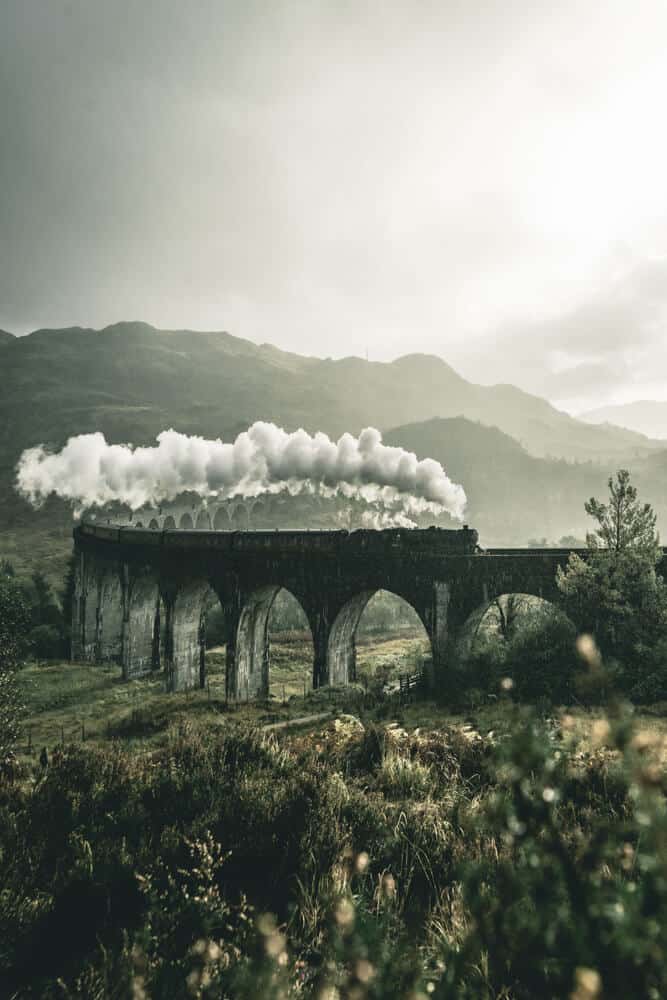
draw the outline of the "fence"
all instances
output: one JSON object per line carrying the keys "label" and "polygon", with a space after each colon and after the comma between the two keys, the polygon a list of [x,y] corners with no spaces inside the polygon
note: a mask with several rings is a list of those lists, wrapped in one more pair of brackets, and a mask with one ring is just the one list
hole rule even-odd
{"label": "fence", "polygon": [[18,752],[30,756],[36,753],[40,753],[46,737],[47,750],[52,750],[55,746],[78,742],[86,742],[88,735],[85,721],[76,721],[65,724],[54,724],[48,731],[46,735],[42,732],[40,739],[42,746],[33,741],[33,725],[27,725],[23,731],[27,742],[17,745]]}
{"label": "fence", "polygon": [[403,674],[399,675],[398,696],[400,702],[416,700],[423,692],[425,687],[425,674],[423,670],[419,670],[410,674]]}

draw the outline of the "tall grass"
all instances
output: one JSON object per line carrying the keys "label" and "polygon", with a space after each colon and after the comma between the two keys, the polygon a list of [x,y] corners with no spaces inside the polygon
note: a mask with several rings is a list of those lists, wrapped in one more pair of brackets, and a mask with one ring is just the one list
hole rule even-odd
{"label": "tall grass", "polygon": [[217,732],[182,722],[169,732],[165,745],[140,755],[120,747],[64,746],[49,762],[0,787],[0,979],[8,996],[283,997],[661,997],[667,989],[667,830],[661,745],[654,732],[637,732],[623,714],[595,724],[593,743],[581,744],[573,718],[538,720],[531,711],[507,707],[507,727],[486,737],[469,725],[444,725],[438,730],[415,730],[345,718],[285,743],[243,726]]}

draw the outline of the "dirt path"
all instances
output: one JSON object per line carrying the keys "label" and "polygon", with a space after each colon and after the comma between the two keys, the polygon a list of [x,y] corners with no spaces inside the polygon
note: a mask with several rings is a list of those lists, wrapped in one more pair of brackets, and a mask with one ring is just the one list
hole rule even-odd
{"label": "dirt path", "polygon": [[312,723],[330,719],[336,714],[334,710],[330,710],[325,712],[295,718],[262,726],[264,732],[280,730],[295,726],[311,724]]}

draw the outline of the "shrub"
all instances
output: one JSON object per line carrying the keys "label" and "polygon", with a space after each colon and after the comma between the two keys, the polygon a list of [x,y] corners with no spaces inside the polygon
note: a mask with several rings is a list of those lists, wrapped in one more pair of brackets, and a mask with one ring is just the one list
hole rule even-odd
{"label": "shrub", "polygon": [[515,696],[524,701],[534,701],[541,698],[554,702],[566,703],[572,699],[574,678],[578,667],[575,647],[576,631],[572,622],[565,615],[550,607],[547,611],[534,610],[517,630],[510,640],[506,654],[505,671],[513,679]]}
{"label": "shrub", "polygon": [[28,637],[28,644],[32,654],[37,659],[55,659],[63,656],[65,652],[63,638],[59,629],[52,625],[38,625],[30,630]]}
{"label": "shrub", "polygon": [[13,576],[4,573],[0,578],[0,772],[13,767],[15,756],[15,746],[20,734],[20,725],[23,709],[23,704],[16,677],[16,673],[26,649],[26,634],[29,618],[29,610],[23,592]]}
{"label": "shrub", "polygon": [[486,739],[467,726],[447,726],[440,732],[410,732],[395,725],[363,729],[357,720],[327,730],[293,753],[255,730],[235,729],[213,735],[182,726],[163,749],[138,757],[119,748],[64,747],[32,783],[0,782],[0,980],[8,995],[82,998],[90,996],[316,997],[334,989],[347,997],[527,998],[537,996],[659,997],[667,994],[667,816],[664,772],[651,747],[651,734],[636,733],[623,715],[594,724],[598,746],[583,748],[572,739],[572,722],[541,721],[533,712],[516,705],[505,734]]}
{"label": "shrub", "polygon": [[523,610],[506,636],[492,635],[479,635],[462,672],[467,691],[483,689],[487,692],[497,692],[503,678],[510,676],[514,684],[513,695],[523,701],[567,702],[572,697],[575,678],[579,665],[575,647],[576,630],[569,618],[551,604]]}
{"label": "shrub", "polygon": [[383,761],[376,778],[376,785],[388,799],[401,800],[409,799],[416,800],[428,798],[435,789],[435,781],[430,768],[419,761],[395,754],[389,754]]}
{"label": "shrub", "polygon": [[[647,746],[644,740],[632,740],[628,721],[620,719],[608,729],[608,739],[622,755],[622,765],[605,762],[606,779],[589,791],[589,783],[600,763],[597,757],[592,767],[577,754],[563,753],[535,719],[526,714],[516,716],[512,739],[499,747],[498,769],[505,780],[476,819],[476,828],[495,841],[497,860],[493,856],[467,865],[464,877],[464,899],[472,921],[467,940],[459,951],[450,953],[439,993],[442,997],[510,995],[514,997],[586,995],[623,998],[629,996],[656,997],[664,995],[667,984],[667,957],[664,921],[667,916],[667,815],[655,766],[634,748]],[[595,985],[588,994],[575,990],[585,982]],[[616,770],[616,782],[608,780]]]}

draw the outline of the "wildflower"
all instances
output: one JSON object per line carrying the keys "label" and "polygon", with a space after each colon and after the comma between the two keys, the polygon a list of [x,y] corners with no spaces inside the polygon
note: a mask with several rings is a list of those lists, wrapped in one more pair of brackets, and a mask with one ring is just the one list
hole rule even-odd
{"label": "wildflower", "polygon": [[144,978],[141,976],[134,976],[132,982],[132,1000],[147,1000],[148,996],[144,987]]}
{"label": "wildflower", "polygon": [[395,897],[397,888],[395,878],[389,872],[381,878],[381,894],[386,899],[392,899]]}
{"label": "wildflower", "polygon": [[367,852],[363,851],[356,856],[355,863],[355,870],[357,874],[363,874],[366,870],[368,866],[369,862],[369,856]]}
{"label": "wildflower", "polygon": [[361,983],[366,984],[370,982],[374,978],[376,970],[372,964],[367,959],[361,959],[357,961],[355,968],[355,973],[356,977]]}
{"label": "wildflower", "polygon": [[600,975],[596,970],[584,967],[578,967],[575,972],[575,989],[570,995],[570,1000],[596,1000],[601,996],[602,988],[602,981]]}
{"label": "wildflower", "polygon": [[629,871],[633,867],[635,854],[633,846],[627,842],[623,846],[623,855],[621,863],[622,868],[626,871]]}
{"label": "wildflower", "polygon": [[264,944],[267,955],[272,958],[277,959],[284,953],[286,938],[282,933],[277,931],[266,937]]}
{"label": "wildflower", "polygon": [[647,730],[640,730],[635,733],[631,742],[633,748],[639,752],[642,753],[656,745],[657,741],[657,735]]}
{"label": "wildflower", "polygon": [[607,719],[599,719],[594,722],[591,728],[591,736],[594,743],[599,746],[604,745],[607,743],[611,735],[611,729]]}
{"label": "wildflower", "polygon": [[350,930],[354,924],[355,914],[355,910],[351,901],[346,898],[341,898],[337,905],[334,916],[337,923],[343,932]]}
{"label": "wildflower", "polygon": [[317,993],[317,1000],[340,1000],[340,994],[338,990],[335,986],[330,986],[326,985]]}
{"label": "wildflower", "polygon": [[584,662],[592,669],[599,669],[601,666],[601,656],[594,638],[589,634],[584,633],[577,638],[576,643],[576,648],[579,655]]}

